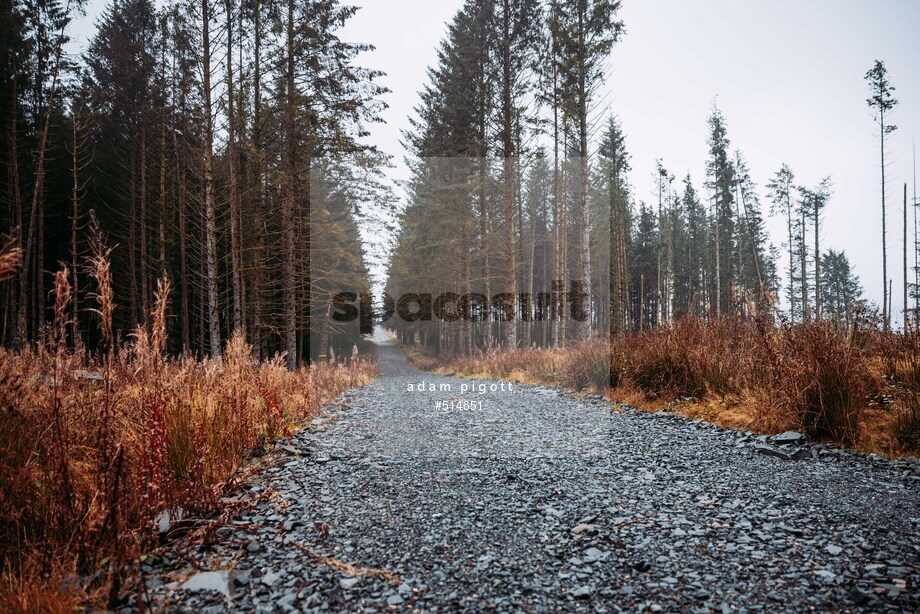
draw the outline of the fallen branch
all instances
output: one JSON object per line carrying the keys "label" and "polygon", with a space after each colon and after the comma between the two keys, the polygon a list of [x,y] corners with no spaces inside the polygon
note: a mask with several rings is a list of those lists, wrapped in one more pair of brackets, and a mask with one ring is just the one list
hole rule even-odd
{"label": "fallen branch", "polygon": [[381,578],[395,584],[401,584],[402,580],[394,573],[386,570],[373,568],[359,567],[353,565],[334,558],[322,555],[305,545],[298,542],[289,542],[293,545],[323,565],[342,572],[350,576],[371,577]]}

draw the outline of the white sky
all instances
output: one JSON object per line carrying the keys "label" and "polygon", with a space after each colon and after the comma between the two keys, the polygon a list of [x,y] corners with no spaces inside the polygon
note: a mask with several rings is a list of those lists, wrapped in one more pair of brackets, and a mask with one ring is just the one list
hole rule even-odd
{"label": "white sky", "polygon": [[[767,208],[765,184],[784,161],[791,166],[801,184],[811,187],[828,174],[834,179],[834,195],[826,214],[821,246],[847,250],[870,300],[882,301],[880,179],[876,128],[866,104],[868,92],[863,76],[876,58],[885,61],[900,104],[891,118],[899,127],[889,141],[888,196],[889,277],[894,280],[894,311],[897,318],[902,303],[901,202],[903,183],[908,182],[908,199],[912,198],[912,138],[920,138],[920,84],[915,63],[920,56],[920,2],[914,0],[708,0],[624,0],[621,15],[628,33],[612,54],[612,69],[602,93],[601,113],[608,107],[621,118],[632,158],[634,191],[638,199],[657,200],[653,170],[657,157],[679,180],[690,170],[698,190],[702,189],[707,148],[707,118],[715,97],[727,121],[732,147],[743,150]],[[377,49],[359,58],[362,65],[387,72],[382,82],[391,89],[384,124],[371,126],[373,143],[397,158],[393,178],[405,178],[400,137],[426,80],[426,69],[436,61],[436,48],[462,0],[353,0],[361,9],[341,33],[344,40],[374,44]],[[92,33],[92,23],[105,1],[89,0],[86,17],[74,26],[73,37],[78,45]],[[782,219],[770,219],[771,238],[779,246],[784,230]]]}

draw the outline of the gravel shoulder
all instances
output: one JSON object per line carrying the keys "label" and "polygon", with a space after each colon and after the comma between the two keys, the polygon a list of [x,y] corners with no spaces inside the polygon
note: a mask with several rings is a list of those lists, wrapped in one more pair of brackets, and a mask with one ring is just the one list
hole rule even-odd
{"label": "gravel shoulder", "polygon": [[[514,385],[502,392],[499,382],[470,380],[422,373],[408,365],[398,347],[378,338],[381,377],[371,385],[347,393],[319,420],[296,436],[237,497],[253,504],[230,520],[207,546],[186,549],[178,542],[144,566],[153,608],[181,611],[375,611],[388,609],[455,610],[764,611],[813,609],[829,611],[920,611],[920,464],[865,457],[806,442],[783,446],[768,439],[662,413],[651,414],[611,404],[597,397],[574,397],[555,389]],[[452,398],[476,402],[472,407],[436,407]],[[462,385],[485,384],[486,392],[460,393]],[[422,382],[438,391],[408,392]],[[130,597],[125,609],[137,609],[136,597]]]}

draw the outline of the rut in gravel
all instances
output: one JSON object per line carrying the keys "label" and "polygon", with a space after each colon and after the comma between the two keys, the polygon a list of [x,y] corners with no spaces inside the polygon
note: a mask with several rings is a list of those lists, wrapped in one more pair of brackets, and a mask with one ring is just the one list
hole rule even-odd
{"label": "rut in gravel", "polygon": [[[740,611],[752,609],[917,610],[920,599],[920,463],[860,457],[831,447],[806,443],[781,448],[769,439],[664,414],[650,414],[549,388],[508,385],[424,374],[408,365],[399,348],[377,334],[381,377],[369,386],[346,394],[328,415],[300,433],[237,498],[256,502],[217,532],[217,543],[187,551],[178,544],[159,559],[145,563],[149,589],[145,599],[172,609],[263,611],[419,609],[428,611],[551,609],[685,611]],[[486,393],[460,393],[462,385],[485,384]],[[476,402],[471,407],[440,405],[451,398]],[[422,382],[438,391],[407,392]],[[124,606],[137,608],[135,595]]]}

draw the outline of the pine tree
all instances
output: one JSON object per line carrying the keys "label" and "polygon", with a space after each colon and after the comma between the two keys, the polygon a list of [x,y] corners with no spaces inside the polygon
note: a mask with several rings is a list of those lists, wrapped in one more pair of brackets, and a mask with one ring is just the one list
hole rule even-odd
{"label": "pine tree", "polygon": [[725,120],[718,108],[714,106],[709,119],[709,157],[707,164],[708,186],[713,193],[714,205],[713,218],[715,229],[714,260],[715,258],[714,291],[714,302],[717,318],[732,312],[733,306],[733,287],[735,279],[735,228],[733,191],[735,170],[728,153],[730,142],[727,136]]}
{"label": "pine tree", "polygon": [[850,327],[854,323],[856,309],[864,305],[863,292],[859,279],[852,271],[850,263],[845,253],[830,250],[821,256],[821,285],[823,289],[822,316],[832,321],[838,326]]}
{"label": "pine tree", "polygon": [[736,150],[735,157],[736,174],[735,178],[737,202],[738,251],[740,255],[738,263],[739,287],[750,297],[756,299],[761,310],[768,309],[768,296],[774,294],[777,288],[773,273],[775,266],[769,247],[769,241],[762,213],[757,187],[751,178],[747,164],[741,152]]}
{"label": "pine tree", "polygon": [[870,87],[870,96],[867,100],[869,108],[874,111],[874,118],[879,127],[879,143],[881,174],[882,245],[883,299],[882,316],[885,330],[890,330],[891,310],[891,300],[888,289],[886,213],[886,162],[885,149],[887,137],[897,129],[896,125],[891,124],[887,117],[898,103],[893,94],[895,89],[889,82],[885,65],[882,61],[876,60],[872,68],[866,73],[865,78]]}
{"label": "pine tree", "polygon": [[[575,198],[580,224],[580,279],[584,292],[591,294],[590,226],[588,190],[590,168],[588,116],[591,110],[597,88],[602,79],[605,61],[622,30],[622,22],[615,21],[620,5],[619,0],[556,0],[553,4],[551,28],[558,53],[555,59],[560,77],[564,116],[571,123],[574,135],[573,151],[577,160],[577,178]],[[581,325],[581,338],[590,338],[590,322]]]}
{"label": "pine tree", "polygon": [[814,303],[814,313],[816,318],[820,318],[823,314],[822,305],[822,283],[820,247],[821,215],[831,196],[831,178],[825,177],[814,190],[799,186],[801,215],[811,221],[814,240]]}
{"label": "pine tree", "polygon": [[787,271],[788,279],[787,289],[790,306],[790,317],[793,322],[798,318],[802,318],[800,297],[796,288],[798,261],[795,250],[794,231],[796,216],[793,202],[794,184],[795,177],[793,171],[787,164],[783,164],[767,186],[769,191],[772,205],[771,212],[775,215],[784,215],[786,219],[787,233],[786,245],[789,262]]}
{"label": "pine tree", "polygon": [[[515,148],[513,129],[520,116],[520,97],[529,87],[524,78],[536,66],[537,54],[540,44],[540,20],[539,3],[535,0],[500,0],[500,13],[496,17],[500,31],[495,38],[499,45],[496,55],[500,71],[501,95],[501,149],[503,161],[503,206],[505,231],[506,291],[517,305],[517,273],[515,239],[516,218],[514,167]],[[516,347],[516,317],[506,325],[506,345],[511,348]]]}
{"label": "pine tree", "polygon": [[625,139],[619,122],[612,114],[608,120],[607,128],[599,149],[600,167],[601,194],[606,196],[605,201],[609,217],[609,273],[609,331],[612,337],[629,329],[629,270],[628,255],[630,232],[632,223],[629,202],[630,193],[627,175],[631,168],[629,162],[630,156],[626,150]]}

